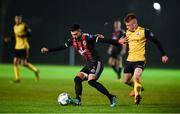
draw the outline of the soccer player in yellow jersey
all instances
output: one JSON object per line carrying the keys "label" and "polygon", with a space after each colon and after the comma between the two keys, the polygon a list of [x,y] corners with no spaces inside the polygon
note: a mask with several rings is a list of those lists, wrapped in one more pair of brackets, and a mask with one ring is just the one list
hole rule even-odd
{"label": "soccer player in yellow jersey", "polygon": [[[127,29],[126,33],[126,37],[128,41],[128,56],[125,64],[124,71],[124,83],[132,87],[134,87],[134,89],[131,93],[132,96],[134,96],[134,100],[135,104],[139,105],[141,98],[141,92],[143,89],[140,79],[144,69],[146,62],[146,51],[145,46],[147,43],[147,41],[150,41],[157,45],[157,46],[160,51],[162,56],[161,57],[163,63],[167,63],[168,61],[168,57],[165,53],[164,49],[162,48],[161,44],[150,30],[147,29],[139,26],[138,25],[137,19],[135,14],[131,13],[129,13],[124,19],[125,24]],[[134,79],[132,82],[132,77],[134,77]]]}
{"label": "soccer player in yellow jersey", "polygon": [[22,16],[15,16],[15,24],[13,30],[14,30],[15,38],[16,44],[15,42],[14,57],[13,63],[14,65],[15,81],[13,82],[17,83],[20,82],[19,65],[21,64],[25,67],[29,69],[35,73],[36,79],[37,80],[39,80],[39,70],[35,67],[29,62],[27,61],[29,53],[29,49],[30,47],[28,41],[29,36],[31,31],[27,24],[26,23],[22,21]]}

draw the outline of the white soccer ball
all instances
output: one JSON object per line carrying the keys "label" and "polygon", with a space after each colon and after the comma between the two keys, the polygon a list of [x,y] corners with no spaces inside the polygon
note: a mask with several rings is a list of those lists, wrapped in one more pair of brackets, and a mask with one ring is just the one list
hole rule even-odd
{"label": "white soccer ball", "polygon": [[67,105],[68,103],[68,101],[70,97],[68,94],[69,93],[64,92],[62,93],[58,96],[58,100],[57,98],[59,104],[63,105]]}

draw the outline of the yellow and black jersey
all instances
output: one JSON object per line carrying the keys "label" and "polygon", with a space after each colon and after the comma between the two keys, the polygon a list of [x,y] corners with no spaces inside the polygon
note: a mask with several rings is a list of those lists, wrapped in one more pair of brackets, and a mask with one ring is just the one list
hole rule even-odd
{"label": "yellow and black jersey", "polygon": [[28,41],[28,35],[27,37],[29,30],[28,32],[28,27],[26,23],[23,22],[21,23],[17,25],[18,24],[14,25],[13,31],[14,29],[15,38],[16,40],[15,49],[19,49],[17,50],[22,49],[29,49],[30,47]]}
{"label": "yellow and black jersey", "polygon": [[158,48],[161,52],[162,55],[165,55],[165,53],[159,41],[155,38],[154,34],[147,29],[146,29],[142,27],[138,27],[134,32],[128,31],[126,31],[126,35],[128,40],[128,48],[129,48],[127,61],[135,62],[138,61],[146,61],[146,45],[148,40],[151,41],[156,44]]}

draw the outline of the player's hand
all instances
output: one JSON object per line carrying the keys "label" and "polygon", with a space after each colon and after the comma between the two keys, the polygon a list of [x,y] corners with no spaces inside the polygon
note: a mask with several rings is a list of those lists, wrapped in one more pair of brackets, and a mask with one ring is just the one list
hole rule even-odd
{"label": "player's hand", "polygon": [[102,34],[96,34],[95,37],[101,38],[105,38],[104,37]]}
{"label": "player's hand", "polygon": [[42,48],[41,49],[41,53],[48,53],[49,51],[49,49],[45,47],[44,47]]}
{"label": "player's hand", "polygon": [[4,40],[5,43],[9,43],[11,40],[11,38],[9,37],[5,37]]}
{"label": "player's hand", "polygon": [[168,56],[162,56],[162,61],[163,63],[167,63],[168,61]]}
{"label": "player's hand", "polygon": [[125,38],[120,38],[118,41],[119,44],[123,44],[127,43],[127,37],[123,37]]}

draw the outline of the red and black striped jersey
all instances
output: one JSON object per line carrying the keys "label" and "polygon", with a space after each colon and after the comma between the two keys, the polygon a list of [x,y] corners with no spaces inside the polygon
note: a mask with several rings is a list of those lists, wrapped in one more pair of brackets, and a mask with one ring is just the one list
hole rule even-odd
{"label": "red and black striped jersey", "polygon": [[81,37],[77,39],[78,38],[72,38],[68,39],[68,40],[64,45],[49,49],[49,52],[62,50],[67,48],[71,46],[73,46],[75,50],[79,53],[86,62],[94,62],[100,60],[100,58],[97,51],[96,51],[95,47],[96,43],[107,43],[118,46],[119,45],[118,40],[109,39],[103,38],[99,38],[94,35],[93,35],[86,33],[82,33]]}

